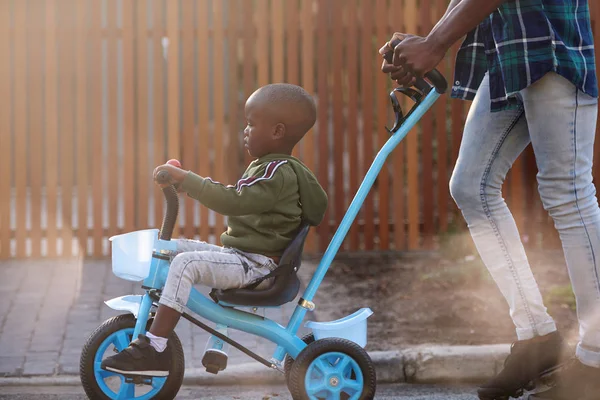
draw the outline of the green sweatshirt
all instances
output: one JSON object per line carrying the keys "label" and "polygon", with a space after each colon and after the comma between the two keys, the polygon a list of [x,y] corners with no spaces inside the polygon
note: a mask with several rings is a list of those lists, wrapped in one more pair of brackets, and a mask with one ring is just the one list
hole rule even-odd
{"label": "green sweatshirt", "polygon": [[220,214],[228,216],[228,230],[221,235],[221,241],[224,246],[238,249],[247,252],[261,254],[268,256],[280,256],[295,235],[302,221],[314,226],[318,225],[322,220],[327,206],[327,196],[314,175],[302,162],[292,156],[279,154],[270,154],[251,162],[240,180],[234,185],[226,186],[211,179],[188,172],[182,184],[182,188],[191,197],[199,201],[205,206]]}

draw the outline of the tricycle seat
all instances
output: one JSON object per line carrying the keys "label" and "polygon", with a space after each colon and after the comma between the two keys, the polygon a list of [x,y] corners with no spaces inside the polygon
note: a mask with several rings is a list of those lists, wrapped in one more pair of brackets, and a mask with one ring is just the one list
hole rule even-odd
{"label": "tricycle seat", "polygon": [[[294,300],[299,291],[300,286],[300,282],[297,276],[297,271],[300,267],[303,248],[310,226],[307,224],[302,224],[298,233],[282,254],[278,267],[270,274],[246,288],[223,290],[213,290],[210,295],[217,303],[222,302],[230,305],[264,307],[272,307],[279,306]],[[274,281],[271,286],[265,289],[257,290],[255,289],[262,281],[274,277]]]}

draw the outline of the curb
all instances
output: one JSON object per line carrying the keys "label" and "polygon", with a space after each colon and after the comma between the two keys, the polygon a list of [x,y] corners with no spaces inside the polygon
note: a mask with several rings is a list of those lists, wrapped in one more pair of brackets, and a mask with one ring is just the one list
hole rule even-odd
{"label": "curb", "polygon": [[[410,348],[402,351],[375,351],[369,353],[376,369],[378,383],[447,383],[480,382],[495,376],[502,366],[504,360],[510,351],[510,345],[469,346],[426,346]],[[271,383],[272,384],[285,384],[283,374],[254,363],[229,366],[225,372],[217,375],[208,374],[202,368],[189,368],[185,370],[184,385],[198,385],[202,386],[239,384],[246,385]],[[57,375],[53,376],[10,377],[0,378],[0,387],[5,386],[80,386],[79,375]]]}

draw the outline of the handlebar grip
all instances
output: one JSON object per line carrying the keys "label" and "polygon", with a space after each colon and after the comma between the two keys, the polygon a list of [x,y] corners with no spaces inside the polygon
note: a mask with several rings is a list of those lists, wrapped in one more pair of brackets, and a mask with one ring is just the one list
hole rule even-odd
{"label": "handlebar grip", "polygon": [[157,183],[162,184],[169,184],[171,181],[170,174],[166,171],[163,170],[158,173],[156,179]]}
{"label": "handlebar grip", "polygon": [[[434,69],[426,73],[425,76],[433,85],[436,91],[441,94],[446,93],[448,85],[446,80],[442,74],[436,69]],[[384,54],[384,58],[390,65],[393,61],[394,49],[401,41],[400,39],[395,39],[389,43],[392,48],[393,49]],[[418,78],[415,86],[422,91],[429,89],[430,85],[422,79]]]}

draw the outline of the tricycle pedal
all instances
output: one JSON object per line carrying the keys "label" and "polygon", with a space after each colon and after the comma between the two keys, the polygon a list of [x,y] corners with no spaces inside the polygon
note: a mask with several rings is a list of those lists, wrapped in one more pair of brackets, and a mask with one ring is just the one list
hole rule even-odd
{"label": "tricycle pedal", "polygon": [[227,354],[219,350],[209,349],[205,353],[202,359],[202,365],[205,367],[207,372],[213,374],[215,374],[226,369],[228,358]]}

